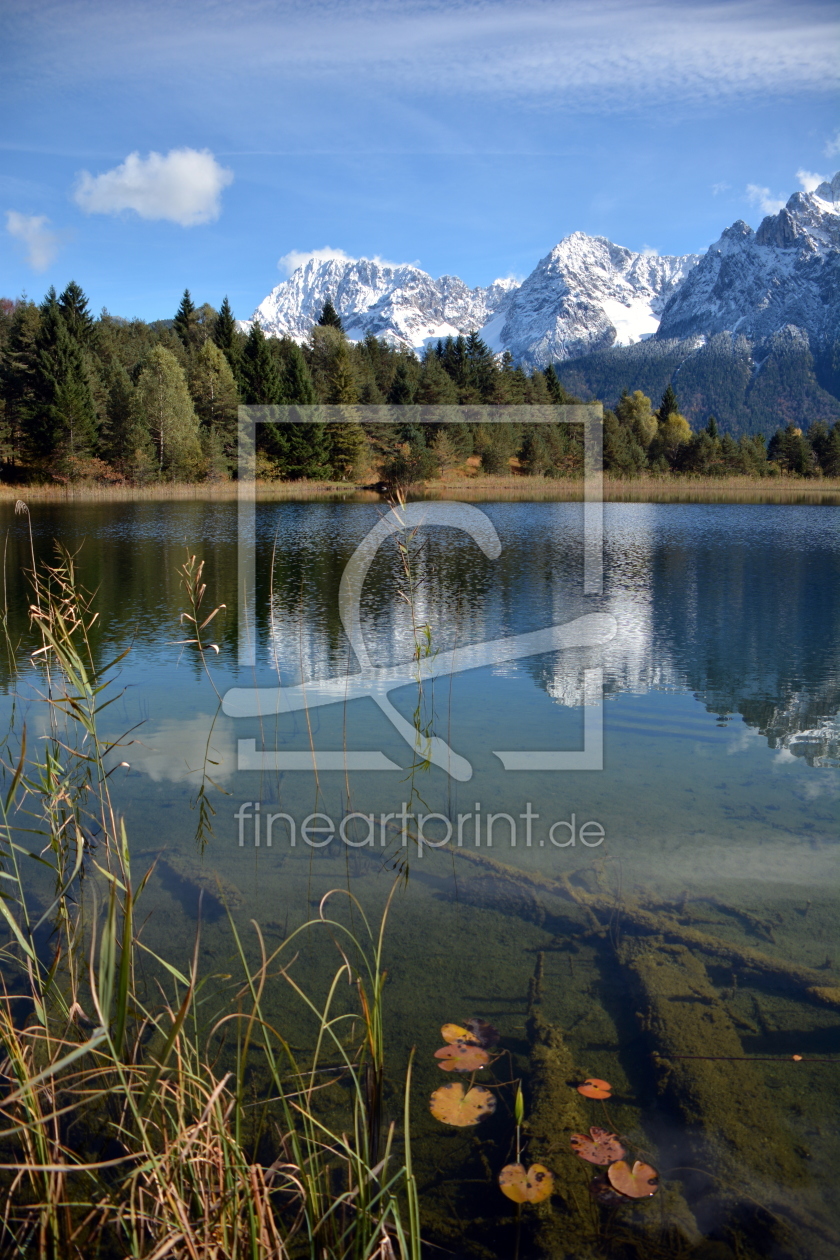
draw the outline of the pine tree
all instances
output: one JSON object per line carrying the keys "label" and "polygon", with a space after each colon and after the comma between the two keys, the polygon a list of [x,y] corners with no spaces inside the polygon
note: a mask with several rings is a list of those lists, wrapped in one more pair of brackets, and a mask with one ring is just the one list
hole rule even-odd
{"label": "pine tree", "polygon": [[182,299],[173,321],[173,327],[185,349],[189,351],[197,347],[200,342],[200,336],[198,326],[198,313],[192,300],[189,289],[185,289]]}
{"label": "pine tree", "polygon": [[659,419],[662,423],[666,422],[671,414],[675,413],[679,414],[678,400],[670,382],[664,391],[657,414]]}
{"label": "pine tree", "polygon": [[162,477],[191,479],[201,471],[202,455],[198,437],[198,421],[189,393],[183,371],[174,355],[163,346],[155,346],[147,356],[137,382],[134,404],[136,418],[145,425],[153,445],[158,475]]}
{"label": "pine tree", "polygon": [[41,320],[39,308],[32,301],[20,301],[11,318],[8,340],[0,365],[0,389],[5,402],[4,426],[9,462],[14,466],[21,458],[26,428],[30,419],[35,398],[35,380],[38,336]]}
{"label": "pine tree", "polygon": [[89,346],[93,340],[94,322],[88,308],[88,300],[82,289],[75,281],[71,281],[67,286],[58,299],[59,308],[68,331],[81,346]]}
{"label": "pine tree", "polygon": [[243,400],[246,405],[277,405],[287,401],[283,385],[274,356],[258,320],[254,320],[243,349],[240,367]]}
{"label": "pine tree", "polygon": [[40,309],[41,318],[37,339],[32,395],[27,425],[27,443],[36,459],[51,461],[57,458],[84,456],[90,453],[96,440],[97,416],[88,373],[88,367],[82,347],[70,333],[63,318],[55,290],[51,288]]}
{"label": "pine tree", "polygon": [[315,405],[317,398],[310,371],[300,347],[291,338],[283,338],[278,345],[281,367],[281,380],[286,401],[291,404],[302,405]]}
{"label": "pine tree", "polygon": [[212,337],[215,344],[224,354],[236,379],[238,372],[241,354],[240,335],[227,295],[224,298],[214,325]]}
{"label": "pine tree", "polygon": [[415,401],[416,385],[412,379],[408,367],[403,359],[397,365],[387,398],[387,402],[391,405],[410,405]]}
{"label": "pine tree", "polygon": [[118,363],[113,371],[105,419],[100,436],[100,452],[103,458],[120,473],[135,480],[145,480],[145,474],[153,468],[153,454],[149,431],[135,404],[135,388],[125,367]]}
{"label": "pine tree", "polygon": [[343,332],[344,331],[342,322],[330,298],[326,298],[321,315],[317,321],[319,326],[328,327],[334,327]]}
{"label": "pine tree", "polygon": [[436,352],[433,351],[425,355],[421,369],[414,402],[420,405],[457,405],[457,389],[452,379],[444,369]]}

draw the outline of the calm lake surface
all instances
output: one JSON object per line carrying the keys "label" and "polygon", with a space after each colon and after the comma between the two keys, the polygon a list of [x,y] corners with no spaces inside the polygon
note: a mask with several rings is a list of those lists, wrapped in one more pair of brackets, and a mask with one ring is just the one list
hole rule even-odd
{"label": "calm lake surface", "polygon": [[[244,929],[255,918],[272,947],[309,916],[329,889],[348,888],[376,921],[398,871],[404,875],[386,930],[386,1018],[392,1073],[388,1107],[399,1117],[406,1054],[417,1045],[413,1101],[417,1166],[430,1235],[451,1255],[512,1257],[512,1211],[491,1179],[510,1158],[512,1121],[501,1112],[478,1128],[446,1129],[428,1114],[428,1095],[446,1080],[434,1061],[441,1024],[477,1016],[493,1022],[511,1056],[495,1068],[500,1081],[532,1071],[536,1013],[565,1039],[557,1070],[584,1126],[611,1124],[660,1170],[664,1193],[630,1213],[674,1214],[674,1256],[836,1256],[840,1025],[836,908],[840,756],[840,510],[832,507],[607,504],[603,595],[584,595],[581,504],[482,504],[502,546],[495,560],[454,527],[421,529],[409,545],[414,598],[393,536],[376,553],[361,596],[362,629],[373,666],[396,665],[458,648],[536,631],[594,613],[616,620],[610,642],[491,663],[416,687],[410,680],[389,696],[403,720],[432,731],[469,766],[460,779],[418,760],[393,720],[370,696],[287,712],[230,717],[219,701],[231,689],[351,678],[359,668],[339,615],[339,584],[345,564],[387,509],[366,503],[259,503],[256,516],[257,596],[251,624],[256,664],[238,664],[236,504],[168,503],[36,505],[31,512],[35,548],[48,559],[55,537],[78,554],[83,581],[97,592],[96,650],[104,661],[131,645],[102,732],[120,742],[112,782],[138,873],[164,852],[144,896],[148,944],[182,966],[193,951],[200,888],[217,872],[221,893],[203,907],[202,958],[208,969],[224,971],[233,946],[222,898]],[[498,751],[581,751],[586,717],[597,709],[597,669],[603,677],[603,770],[507,769]],[[221,650],[208,656],[212,685],[178,620],[187,603],[177,573],[188,551],[205,560],[205,610],[227,605],[207,630]],[[18,573],[30,554],[27,523],[7,509],[4,524],[10,625],[26,639],[25,596]],[[585,1191],[591,1167],[569,1154],[570,1129],[558,1120],[552,1166],[558,1179],[576,1180],[588,1229],[595,1210]],[[43,718],[26,673],[6,680],[5,710],[35,735]],[[339,961],[324,945],[300,956],[300,981],[318,988]],[[292,1039],[305,1039],[307,1020],[279,979],[274,1010]],[[316,754],[374,754],[391,769],[311,769]],[[612,1082],[609,1116],[573,1090],[588,1075]],[[780,1220],[796,1242],[779,1242]],[[266,846],[266,815],[278,817]]]}

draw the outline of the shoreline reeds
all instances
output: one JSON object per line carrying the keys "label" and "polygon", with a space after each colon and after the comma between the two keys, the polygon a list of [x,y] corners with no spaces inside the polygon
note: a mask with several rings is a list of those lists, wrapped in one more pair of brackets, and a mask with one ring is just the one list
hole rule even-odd
{"label": "shoreline reeds", "polygon": [[[626,478],[603,477],[604,502],[671,503],[743,503],[840,505],[840,479],[819,478],[731,476],[727,478],[666,475]],[[584,499],[582,479],[555,479],[533,476],[480,474],[437,479],[406,488],[407,499],[540,502],[545,501],[575,502]],[[230,502],[238,499],[240,487],[234,480],[190,483],[160,483],[142,486],[71,483],[64,485],[25,486],[26,499],[35,502],[105,503],[175,501]],[[256,481],[253,494],[258,501],[296,502],[346,500],[357,502],[381,502],[387,497],[368,486],[343,482],[298,481]],[[24,487],[0,485],[0,504],[17,502]]]}

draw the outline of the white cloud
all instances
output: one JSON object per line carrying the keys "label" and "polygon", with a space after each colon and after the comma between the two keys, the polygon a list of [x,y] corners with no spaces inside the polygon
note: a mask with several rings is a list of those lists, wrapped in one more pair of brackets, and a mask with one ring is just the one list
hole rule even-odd
{"label": "white cloud", "polygon": [[826,182],[828,177],[802,169],[798,169],[796,176],[805,192],[811,192],[815,190],[819,184]]}
{"label": "white cloud", "polygon": [[824,150],[825,157],[835,157],[840,156],[840,129],[838,129],[833,138],[829,139],[826,144]]}
{"label": "white cloud", "polygon": [[221,191],[233,181],[233,173],[220,165],[208,150],[199,151],[186,147],[172,150],[164,156],[154,151],[143,159],[138,152],[131,153],[122,164],[98,176],[93,176],[87,171],[81,172],[74,196],[76,203],[87,213],[115,214],[132,209],[142,218],[152,220],[168,220],[187,227],[209,222],[219,217]]}
{"label": "white cloud", "polygon": [[726,182],[719,182],[712,185],[712,192],[715,197],[730,189],[730,184]]}
{"label": "white cloud", "polygon": [[27,248],[27,262],[32,269],[39,272],[44,271],[52,262],[58,253],[59,245],[59,236],[48,228],[49,220],[46,216],[25,215],[11,210],[6,213],[6,229],[16,239],[22,242]]}
{"label": "white cloud", "polygon": [[760,208],[763,215],[774,215],[786,205],[786,198],[772,196],[769,188],[748,183],[746,191],[748,199]]}
{"label": "white cloud", "polygon": [[309,251],[291,250],[279,259],[277,265],[279,270],[288,276],[311,260],[318,262],[334,259],[350,263],[358,261],[341,249],[325,246],[321,248]]}
{"label": "white cloud", "polygon": [[[344,250],[325,246],[320,249],[305,251],[293,250],[282,256],[278,261],[277,268],[288,277],[296,270],[310,261],[321,262],[335,259],[342,262],[353,263],[362,260],[353,256],[348,255]],[[377,255],[369,256],[365,255],[365,260],[383,267],[395,268],[405,266],[419,266],[418,259],[411,263],[401,263],[392,261]]]}
{"label": "white cloud", "polygon": [[644,244],[641,251],[642,256],[647,257],[659,257],[659,251],[656,247],[652,247]]}

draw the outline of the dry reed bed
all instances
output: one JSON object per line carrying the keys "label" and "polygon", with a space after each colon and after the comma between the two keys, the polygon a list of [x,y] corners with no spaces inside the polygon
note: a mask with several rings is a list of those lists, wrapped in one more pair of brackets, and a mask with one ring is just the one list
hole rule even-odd
{"label": "dry reed bed", "polygon": [[[840,505],[840,479],[783,477],[762,479],[743,476],[727,478],[649,477],[622,479],[606,476],[603,483],[603,497],[606,502],[671,503],[759,503]],[[0,504],[23,499],[32,502],[236,501],[240,486],[234,481],[142,486],[64,485],[26,486],[0,486]],[[480,501],[580,501],[583,497],[583,482],[579,479],[547,479],[539,477],[477,475],[431,481],[411,488],[408,498]],[[321,501],[339,498],[380,503],[383,496],[362,486],[348,483],[312,481],[275,482],[256,481],[255,496],[259,501]]]}

